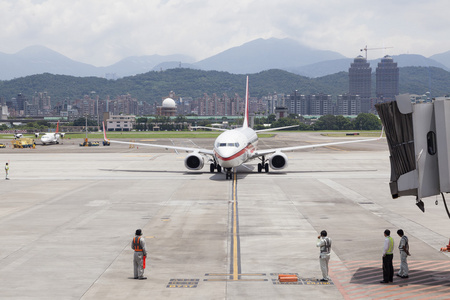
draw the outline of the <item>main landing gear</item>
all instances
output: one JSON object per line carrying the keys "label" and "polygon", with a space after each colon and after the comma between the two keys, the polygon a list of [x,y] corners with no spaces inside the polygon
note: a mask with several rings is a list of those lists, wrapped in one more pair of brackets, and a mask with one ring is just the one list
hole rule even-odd
{"label": "main landing gear", "polygon": [[259,159],[261,159],[261,163],[258,163],[258,172],[261,173],[263,169],[267,174],[269,171],[269,163],[268,165],[266,158],[265,160],[265,156],[263,156]]}
{"label": "main landing gear", "polygon": [[213,173],[214,173],[214,172],[217,168],[217,172],[220,173],[221,173],[222,168],[221,167],[220,165],[215,162],[214,162],[210,164],[210,172]]}

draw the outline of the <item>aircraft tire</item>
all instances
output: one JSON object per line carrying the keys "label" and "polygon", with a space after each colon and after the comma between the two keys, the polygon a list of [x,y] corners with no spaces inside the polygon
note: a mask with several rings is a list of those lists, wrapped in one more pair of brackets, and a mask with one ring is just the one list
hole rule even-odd
{"label": "aircraft tire", "polygon": [[264,166],[264,169],[267,174],[269,171],[269,165],[267,162]]}
{"label": "aircraft tire", "polygon": [[262,171],[262,164],[260,163],[258,163],[258,173],[261,173]]}
{"label": "aircraft tire", "polygon": [[220,165],[217,165],[217,172],[220,173],[221,173],[221,169],[222,169]]}
{"label": "aircraft tire", "polygon": [[214,173],[215,169],[215,168],[214,164],[210,164],[210,173]]}

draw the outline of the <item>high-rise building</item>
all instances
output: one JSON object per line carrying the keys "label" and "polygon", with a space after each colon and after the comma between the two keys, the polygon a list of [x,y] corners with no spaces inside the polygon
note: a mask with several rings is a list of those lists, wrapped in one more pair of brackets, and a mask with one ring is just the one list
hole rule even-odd
{"label": "high-rise building", "polygon": [[349,95],[359,95],[360,99],[369,99],[371,96],[371,72],[372,70],[369,63],[367,61],[363,56],[357,56],[354,60],[349,69]]}
{"label": "high-rise building", "polygon": [[395,96],[399,94],[399,69],[397,65],[390,56],[387,55],[382,58],[376,69],[376,96],[378,100],[383,102],[395,100]]}
{"label": "high-rise building", "polygon": [[343,94],[337,96],[337,115],[357,115],[362,112],[361,111],[361,103],[359,95]]}

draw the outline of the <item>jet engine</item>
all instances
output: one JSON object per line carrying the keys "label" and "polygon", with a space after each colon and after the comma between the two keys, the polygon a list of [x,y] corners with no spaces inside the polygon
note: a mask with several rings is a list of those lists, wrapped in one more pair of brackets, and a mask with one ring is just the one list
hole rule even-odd
{"label": "jet engine", "polygon": [[204,165],[204,161],[203,156],[198,153],[191,153],[185,158],[184,163],[186,168],[190,170],[198,170],[202,169]]}
{"label": "jet engine", "polygon": [[269,162],[271,169],[275,170],[279,170],[283,169],[288,166],[288,161],[287,157],[284,153],[280,152],[276,152],[270,157]]}
{"label": "jet engine", "polygon": [[36,138],[38,138],[40,134],[38,133],[36,133],[34,134]]}

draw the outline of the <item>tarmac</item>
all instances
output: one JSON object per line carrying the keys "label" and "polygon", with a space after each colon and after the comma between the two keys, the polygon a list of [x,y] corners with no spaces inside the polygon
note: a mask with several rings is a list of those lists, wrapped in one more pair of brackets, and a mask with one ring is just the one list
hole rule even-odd
{"label": "tarmac", "polygon": [[[0,180],[0,299],[348,299],[450,299],[450,254],[438,251],[448,244],[450,223],[440,197],[424,199],[426,212],[422,213],[416,206],[414,197],[391,198],[389,187],[390,170],[389,155],[385,138],[377,141],[313,149],[287,153],[289,164],[285,170],[257,173],[255,160],[240,168],[233,180],[225,180],[225,174],[210,173],[207,163],[201,171],[186,171],[183,161],[186,154],[162,149],[121,145],[80,147],[81,140],[66,140],[60,145],[45,146],[37,145],[36,149],[0,149],[0,163],[10,162],[10,180]],[[394,283],[382,284],[381,254],[384,240],[383,231],[389,229],[397,247],[400,240],[396,232],[400,227],[409,238],[411,255],[408,259],[410,270],[409,279],[394,278]],[[260,139],[259,149],[309,143],[320,143],[359,137],[332,138],[315,133],[279,133],[273,137]],[[131,240],[137,228],[142,228],[148,251],[146,280],[133,280]],[[333,241],[330,265],[330,281],[323,284],[318,258],[317,237],[324,228]],[[147,142],[212,148],[213,139],[167,139]],[[283,283],[278,280],[278,274],[293,274],[298,276],[299,282]],[[400,258],[397,248],[394,252],[394,270],[398,270]]]}

